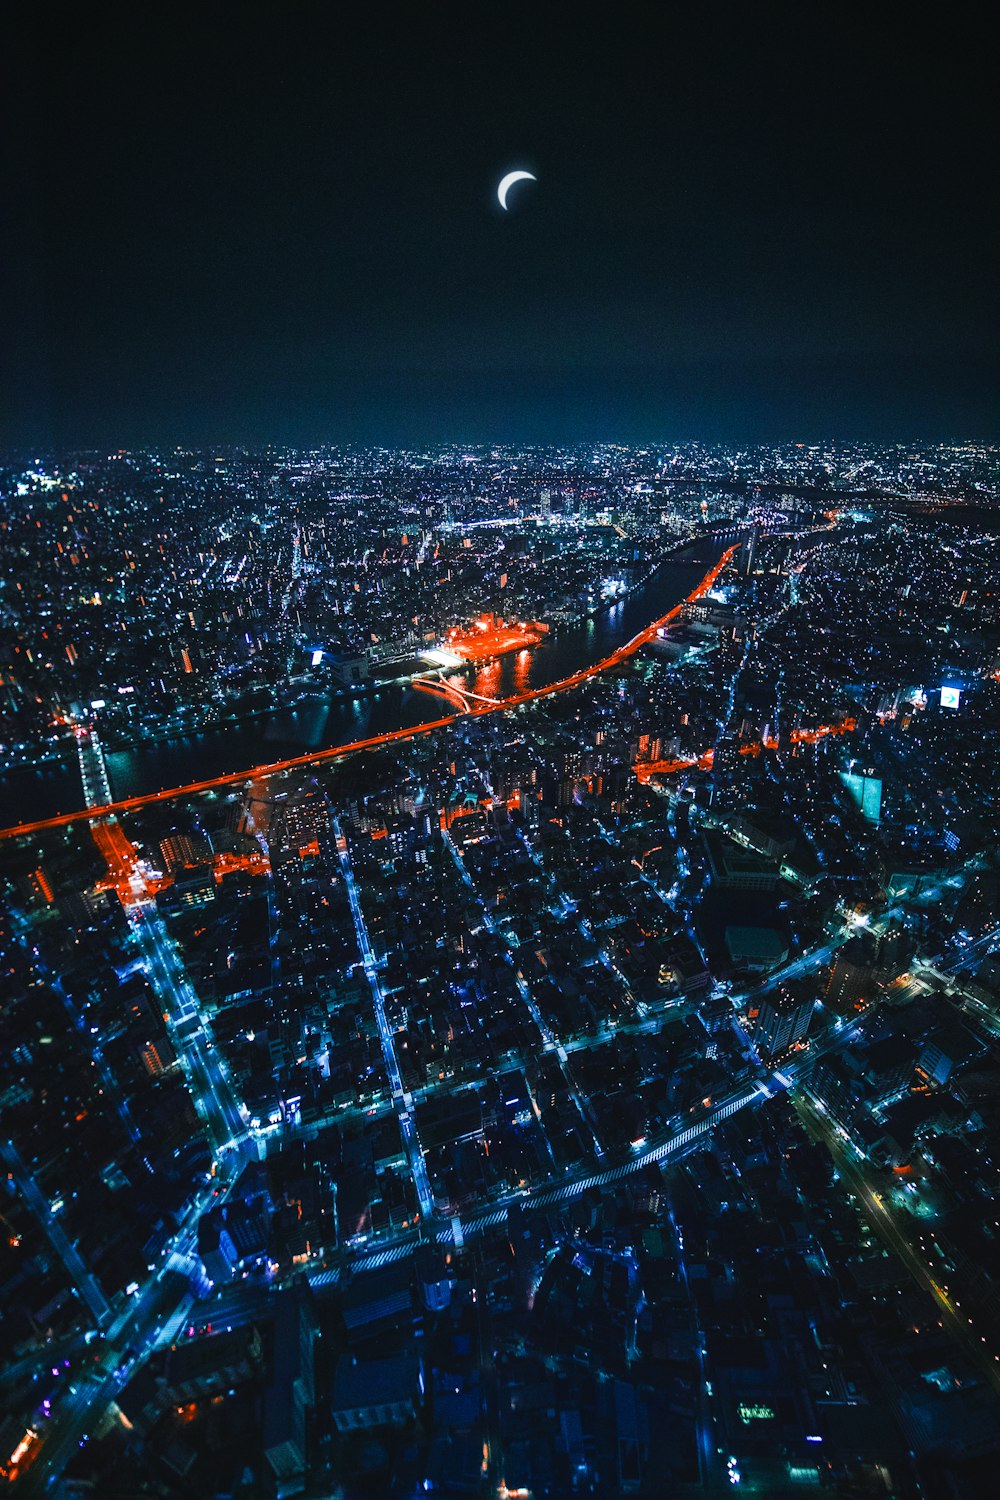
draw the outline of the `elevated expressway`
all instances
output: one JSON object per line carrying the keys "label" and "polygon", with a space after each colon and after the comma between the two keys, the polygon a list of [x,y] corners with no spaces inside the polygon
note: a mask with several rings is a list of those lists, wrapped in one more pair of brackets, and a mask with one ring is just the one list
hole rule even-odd
{"label": "elevated expressway", "polygon": [[[419,725],[388,731],[365,739],[231,772],[178,786],[94,806],[40,820],[25,822],[0,830],[0,840],[34,834],[80,822],[136,810],[163,801],[174,800],[276,774],[339,759],[358,752],[409,741],[455,723],[460,717],[475,717],[507,710],[573,689],[622,664],[655,638],[659,630],[678,619],[684,606],[707,593],[738,550],[738,543],[728,547],[687,598],[600,661],[547,685],[523,691],[495,701],[458,689],[443,695],[454,704],[457,712]],[[459,700],[469,705],[462,710]]]}

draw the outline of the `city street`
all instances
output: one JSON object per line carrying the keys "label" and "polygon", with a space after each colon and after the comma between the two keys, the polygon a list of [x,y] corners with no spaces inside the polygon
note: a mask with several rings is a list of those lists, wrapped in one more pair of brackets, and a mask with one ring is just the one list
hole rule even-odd
{"label": "city street", "polygon": [[982,1338],[973,1329],[971,1320],[937,1279],[933,1269],[919,1249],[908,1216],[895,1206],[888,1191],[878,1184],[875,1168],[853,1150],[819,1103],[804,1089],[796,1089],[791,1095],[793,1103],[809,1135],[826,1147],[847,1190],[852,1193],[864,1211],[872,1230],[895,1256],[914,1281],[933,1299],[946,1329],[980,1370],[995,1392],[1000,1395],[1000,1360],[985,1351]]}

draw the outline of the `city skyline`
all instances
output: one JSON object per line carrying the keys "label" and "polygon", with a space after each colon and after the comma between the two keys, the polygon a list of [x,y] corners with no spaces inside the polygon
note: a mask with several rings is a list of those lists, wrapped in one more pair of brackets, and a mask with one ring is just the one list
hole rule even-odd
{"label": "city skyline", "polygon": [[993,1500],[1000,1453],[1000,453],[993,37],[986,12],[789,5],[413,7],[244,4],[23,15],[8,36],[0,257],[0,1493],[25,1500],[668,1500]]}
{"label": "city skyline", "polygon": [[995,1202],[1000,1198],[1000,890],[997,873],[1000,649],[994,563],[1000,504],[996,451],[987,445],[831,445],[190,449],[55,453],[0,463],[4,544],[0,557],[0,1156],[6,1169],[0,1245],[0,1478],[15,1497],[89,1491],[271,1500],[295,1494],[574,1496],[590,1493],[713,1500],[739,1489],[794,1500],[804,1484],[902,1500],[976,1500],[991,1487],[1000,1438]]}

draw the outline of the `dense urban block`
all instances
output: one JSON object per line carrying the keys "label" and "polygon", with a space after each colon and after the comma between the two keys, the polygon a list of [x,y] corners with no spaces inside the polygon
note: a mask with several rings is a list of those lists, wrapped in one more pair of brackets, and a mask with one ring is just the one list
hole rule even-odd
{"label": "dense urban block", "polygon": [[981,447],[604,448],[45,453],[3,464],[0,683],[2,952],[0,1341],[0,1472],[14,1493],[117,1496],[722,1495],[972,1496],[987,1493],[1000,1455],[1000,867],[1000,626],[996,453]]}

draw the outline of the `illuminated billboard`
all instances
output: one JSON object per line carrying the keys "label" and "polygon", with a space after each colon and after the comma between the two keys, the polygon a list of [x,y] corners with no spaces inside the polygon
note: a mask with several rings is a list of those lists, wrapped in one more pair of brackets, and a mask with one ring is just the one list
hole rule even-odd
{"label": "illuminated billboard", "polygon": [[961,692],[957,687],[941,687],[940,696],[941,707],[954,710],[959,707]]}

